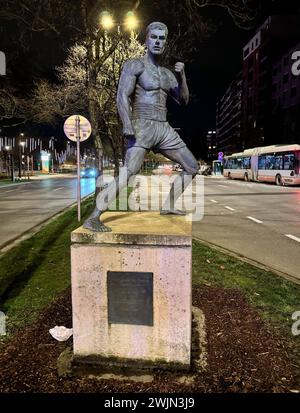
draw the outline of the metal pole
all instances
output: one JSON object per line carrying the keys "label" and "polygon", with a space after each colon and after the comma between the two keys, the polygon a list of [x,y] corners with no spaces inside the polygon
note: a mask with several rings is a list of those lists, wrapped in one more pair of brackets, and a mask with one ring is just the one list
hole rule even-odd
{"label": "metal pole", "polygon": [[10,169],[10,156],[8,150],[6,152],[6,158],[5,156],[6,162],[6,166],[7,176],[9,180],[11,174]]}
{"label": "metal pole", "polygon": [[13,155],[11,152],[10,156],[11,168],[11,181],[13,182],[15,181],[14,170],[14,162]]}
{"label": "metal pole", "polygon": [[27,163],[27,179],[30,180],[30,169],[29,156],[26,157]]}
{"label": "metal pole", "polygon": [[21,150],[20,139],[19,142],[19,151],[18,160],[19,166],[18,164],[19,172],[19,177],[21,180],[22,175],[22,171],[21,167],[22,163],[22,155]]}
{"label": "metal pole", "polygon": [[78,222],[82,221],[81,220],[81,184],[80,165],[80,119],[78,115],[76,118],[76,129],[77,149],[77,193],[78,213]]}

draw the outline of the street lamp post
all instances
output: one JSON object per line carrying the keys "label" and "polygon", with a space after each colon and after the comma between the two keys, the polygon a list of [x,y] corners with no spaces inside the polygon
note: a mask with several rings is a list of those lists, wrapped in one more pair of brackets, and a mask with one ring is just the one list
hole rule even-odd
{"label": "street lamp post", "polygon": [[[137,18],[134,12],[130,11],[126,13],[124,20],[120,22],[115,21],[114,17],[111,13],[107,11],[103,11],[100,15],[99,23],[99,27],[97,31],[97,43],[102,35],[108,36],[111,31],[116,27],[118,36],[116,37],[117,43],[120,41],[121,27],[124,28],[124,31],[130,32],[132,36],[134,31],[138,28],[139,23]],[[101,141],[98,150],[97,158],[98,164],[97,169],[99,171],[103,171],[103,149]],[[92,67],[91,71],[94,76],[90,76],[90,79],[96,78],[95,75],[96,71]],[[93,121],[94,121],[92,114],[91,115],[91,119],[94,129],[98,129],[94,125]],[[98,182],[98,179],[101,173],[96,177],[96,182]],[[110,48],[113,52],[114,47]],[[96,189],[98,186],[96,183]],[[93,51],[90,53],[93,54]],[[96,191],[97,194],[97,188]]]}
{"label": "street lamp post", "polygon": [[16,181],[15,180],[14,171],[14,164],[13,155],[11,149],[13,149],[9,146],[6,146],[5,148],[7,152],[8,160],[8,173],[10,177],[12,182]]}
{"label": "street lamp post", "polygon": [[[24,141],[20,141],[19,144],[19,177],[21,180],[22,174],[22,148],[24,151],[25,143]],[[20,136],[23,137],[24,137],[24,133],[21,133]]]}
{"label": "street lamp post", "polygon": [[5,159],[5,167],[7,172],[7,176],[9,179],[10,175],[10,159],[9,152],[10,148],[9,146],[5,146],[5,153],[4,151]]}

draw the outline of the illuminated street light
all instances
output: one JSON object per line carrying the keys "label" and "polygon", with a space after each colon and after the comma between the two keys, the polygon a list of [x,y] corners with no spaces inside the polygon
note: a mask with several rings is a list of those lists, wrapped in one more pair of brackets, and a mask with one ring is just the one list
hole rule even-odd
{"label": "illuminated street light", "polygon": [[126,29],[130,31],[134,31],[138,26],[138,20],[134,13],[130,11],[126,15],[125,21],[125,25]]}
{"label": "illuminated street light", "polygon": [[[115,22],[112,15],[107,11],[105,11],[101,13],[100,18],[100,23],[103,29],[106,30],[110,30],[117,24],[118,24],[118,28],[120,27],[119,25],[120,24]],[[125,14],[127,15],[125,16],[124,25],[126,30],[130,31],[134,31],[138,26],[138,20],[135,14],[131,11]]]}
{"label": "illuminated street light", "polygon": [[[22,149],[24,152],[25,142],[21,141],[19,143],[19,153],[18,157],[19,171],[19,179],[21,179],[22,175]],[[24,137],[24,133],[21,133],[20,136]]]}
{"label": "illuminated street light", "polygon": [[106,30],[108,30],[112,29],[114,25],[114,21],[112,16],[109,12],[105,11],[101,13],[101,15],[100,22],[102,27]]}
{"label": "illuminated street light", "polygon": [[10,152],[12,148],[8,145],[6,145],[5,148],[6,152],[7,150],[8,160],[8,175],[10,172],[11,180],[13,183],[15,179],[14,176],[14,169],[13,156]]}

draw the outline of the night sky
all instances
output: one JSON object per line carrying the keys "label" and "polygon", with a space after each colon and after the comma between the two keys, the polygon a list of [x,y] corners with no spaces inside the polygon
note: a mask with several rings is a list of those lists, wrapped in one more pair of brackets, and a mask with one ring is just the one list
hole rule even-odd
{"label": "night sky", "polygon": [[[198,41],[197,46],[198,51],[193,60],[186,62],[186,69],[192,98],[188,107],[179,110],[173,103],[169,105],[170,114],[169,118],[172,126],[181,128],[183,137],[197,156],[201,155],[205,145],[204,136],[206,131],[215,128],[215,109],[217,99],[222,96],[228,86],[242,67],[242,48],[251,37],[255,30],[265,19],[270,14],[283,14],[294,13],[300,8],[290,1],[263,1],[264,7],[259,11],[254,30],[247,31],[235,27],[230,17],[215,8],[211,8],[208,12],[212,18],[217,18],[219,26],[216,34],[203,41]],[[66,48],[72,44],[72,40],[62,42],[59,36],[52,34],[42,34],[36,33],[26,40],[28,49],[20,54],[16,50],[17,45],[15,37],[14,27],[7,24],[0,27],[0,50],[6,52],[8,63],[8,77],[21,93],[28,93],[33,80],[40,77],[55,80],[54,71],[55,66],[60,66],[64,62]],[[38,131],[48,135],[63,136],[60,129],[55,130],[47,127]],[[144,15],[145,24],[149,23]],[[150,20],[156,16],[149,16]],[[158,15],[155,20],[160,20]],[[8,135],[10,130],[6,130]]]}

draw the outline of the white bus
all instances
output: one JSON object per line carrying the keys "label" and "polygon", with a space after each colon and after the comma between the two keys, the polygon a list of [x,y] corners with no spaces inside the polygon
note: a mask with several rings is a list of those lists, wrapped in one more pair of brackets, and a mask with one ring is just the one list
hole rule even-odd
{"label": "white bus", "polygon": [[276,145],[245,150],[244,152],[224,157],[224,176],[230,179],[242,179],[246,181],[266,182],[275,183],[278,185],[300,185],[300,145],[294,145]]}

